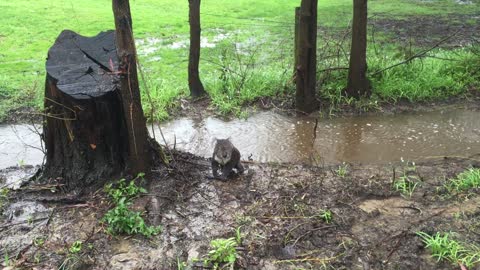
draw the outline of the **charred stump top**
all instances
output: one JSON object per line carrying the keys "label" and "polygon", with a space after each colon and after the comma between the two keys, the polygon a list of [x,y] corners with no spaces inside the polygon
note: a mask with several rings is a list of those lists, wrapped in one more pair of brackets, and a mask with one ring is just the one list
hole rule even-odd
{"label": "charred stump top", "polygon": [[55,81],[58,89],[64,93],[71,96],[76,99],[81,99],[97,97],[116,90],[118,87],[119,78],[116,71],[119,63],[117,55],[113,30],[109,31],[103,32],[94,37],[85,37],[69,30],[64,30],[59,36],[49,51],[46,66],[48,76]]}

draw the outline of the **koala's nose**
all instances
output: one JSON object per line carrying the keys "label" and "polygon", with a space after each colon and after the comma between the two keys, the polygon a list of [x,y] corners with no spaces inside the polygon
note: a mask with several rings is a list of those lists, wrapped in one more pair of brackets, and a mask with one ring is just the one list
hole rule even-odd
{"label": "koala's nose", "polygon": [[224,152],[223,157],[226,158],[227,156],[226,152],[225,154]]}

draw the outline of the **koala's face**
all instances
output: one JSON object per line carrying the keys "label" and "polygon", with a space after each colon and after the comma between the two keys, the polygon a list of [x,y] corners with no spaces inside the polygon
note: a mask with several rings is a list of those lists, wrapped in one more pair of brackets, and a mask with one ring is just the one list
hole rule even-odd
{"label": "koala's face", "polygon": [[224,165],[229,161],[230,161],[233,148],[233,146],[228,139],[223,140],[219,139],[216,143],[215,150],[215,157],[214,157],[217,162],[223,165]]}

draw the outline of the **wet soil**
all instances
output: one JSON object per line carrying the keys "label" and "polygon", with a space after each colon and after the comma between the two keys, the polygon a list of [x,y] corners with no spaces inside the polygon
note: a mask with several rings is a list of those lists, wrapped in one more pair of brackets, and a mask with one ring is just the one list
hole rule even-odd
{"label": "wet soil", "polygon": [[[452,269],[459,266],[440,263],[430,257],[416,232],[454,232],[457,239],[476,244],[480,243],[480,201],[479,190],[473,190],[466,194],[449,194],[442,187],[445,180],[472,166],[480,166],[480,155],[462,159],[443,159],[417,164],[363,165],[349,164],[346,175],[337,174],[338,165],[326,166],[313,166],[290,164],[247,163],[249,171],[226,182],[206,179],[209,172],[208,160],[183,153],[176,153],[169,168],[157,168],[149,180],[147,195],[137,199],[134,208],[145,212],[150,224],[162,224],[163,232],[149,240],[138,236],[110,236],[105,234],[100,219],[110,206],[101,190],[83,198],[67,201],[61,191],[50,188],[63,198],[56,203],[55,196],[40,195],[27,188],[12,195],[0,225],[1,259],[7,251],[11,262],[20,268],[54,269],[64,263],[76,269],[177,269],[177,262],[187,262],[192,266],[200,266],[192,262],[195,258],[202,259],[208,253],[210,240],[233,237],[235,228],[240,228],[243,236],[235,269]],[[419,181],[412,197],[403,197],[392,188],[392,182],[404,174]],[[11,207],[23,203],[36,210],[36,215],[24,220],[25,214]],[[83,241],[83,248],[79,254],[67,256],[68,247],[76,240]],[[329,209],[334,215],[329,224],[319,217],[320,211]]]}
{"label": "wet soil", "polygon": [[449,14],[442,17],[436,16],[411,16],[402,19],[374,18],[369,22],[370,26],[374,29],[374,32],[382,32],[388,36],[388,42],[408,46],[410,45],[415,46],[427,47],[435,45],[442,40],[450,36],[452,37],[441,43],[440,48],[450,48],[461,47],[473,44],[477,44],[480,37],[480,14]]}
{"label": "wet soil", "polygon": [[[310,116],[314,116],[318,115],[325,118],[357,116],[388,115],[399,114],[409,112],[430,112],[443,108],[447,109],[462,108],[468,110],[480,110],[480,90],[475,88],[470,88],[464,95],[451,97],[443,99],[413,102],[403,99],[398,100],[396,103],[384,101],[368,105],[368,101],[364,106],[361,101],[357,104],[341,104],[332,106],[331,101],[326,99],[320,99],[320,107],[318,111],[313,112]],[[250,104],[246,104],[242,109],[250,115],[260,111],[270,111],[287,116],[304,116],[307,114],[296,111],[293,96],[288,93],[279,93],[278,95],[270,97],[263,97],[259,98]],[[169,112],[173,119],[184,117],[192,119],[204,119],[207,117],[212,116],[226,120],[234,119],[235,115],[228,115],[220,114],[212,105],[210,99],[207,98],[195,99],[186,98],[181,100],[181,106]]]}

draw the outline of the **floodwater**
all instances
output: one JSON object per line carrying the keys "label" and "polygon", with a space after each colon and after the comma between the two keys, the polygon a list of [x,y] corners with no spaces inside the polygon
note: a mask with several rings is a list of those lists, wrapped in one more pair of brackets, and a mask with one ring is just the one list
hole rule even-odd
{"label": "floodwater", "polygon": [[[461,109],[449,109],[430,112],[397,114],[393,115],[360,116],[328,119],[319,119],[314,137],[315,118],[307,117],[287,117],[271,112],[260,112],[245,120],[224,121],[211,117],[201,120],[182,118],[160,125],[167,143],[169,147],[191,152],[209,158],[212,154],[215,138],[225,138],[229,137],[242,154],[242,159],[249,159],[262,162],[283,162],[324,163],[328,164],[342,162],[365,163],[386,163],[400,161],[419,161],[446,156],[460,156],[465,157],[480,153],[480,112]],[[31,147],[40,148],[39,136],[31,131],[29,126],[0,126],[0,169],[22,163],[35,165],[42,163],[43,153],[39,150]],[[155,130],[155,137],[161,144],[165,144],[157,126]]]}
{"label": "floodwater", "polygon": [[[0,125],[0,169],[12,166],[28,164],[33,165],[37,165],[42,163],[44,155],[41,149],[40,137],[33,126],[29,125]],[[40,126],[37,130],[41,132]]]}
{"label": "floodwater", "polygon": [[[225,138],[229,137],[242,154],[243,159],[251,158],[256,161],[267,162],[316,162],[331,163],[344,162],[367,163],[385,163],[397,161],[416,161],[445,156],[467,156],[480,153],[480,113],[461,109],[421,113],[410,113],[391,115],[361,116],[329,119],[319,119],[316,131],[316,139],[314,135],[315,118],[306,118],[287,117],[271,112],[261,112],[245,120],[234,120],[227,122],[213,118],[197,121],[185,118],[176,120],[162,125],[162,130],[170,148],[176,141],[176,148],[207,157],[211,156],[215,138]],[[158,128],[155,137],[160,138]]]}

